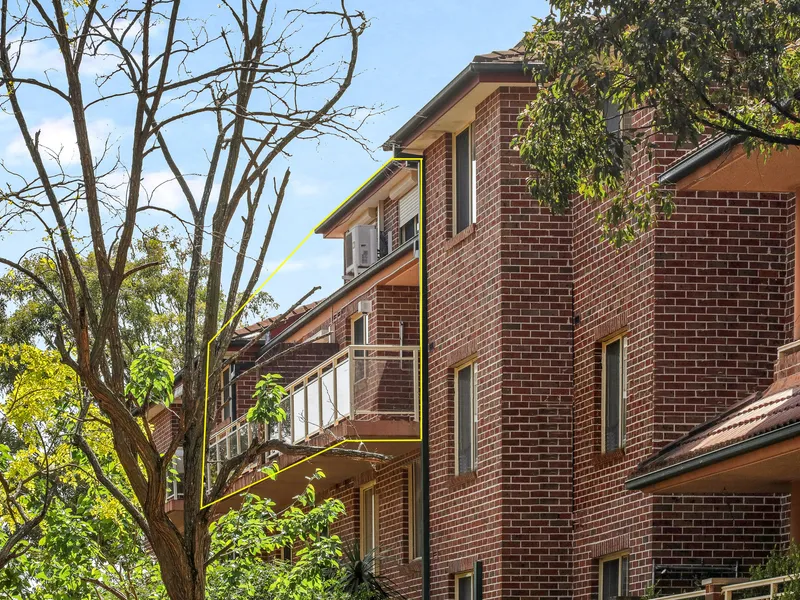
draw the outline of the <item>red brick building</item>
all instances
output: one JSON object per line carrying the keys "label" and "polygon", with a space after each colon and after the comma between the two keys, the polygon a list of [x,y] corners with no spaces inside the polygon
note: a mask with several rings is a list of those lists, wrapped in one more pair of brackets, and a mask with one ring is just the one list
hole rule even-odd
{"label": "red brick building", "polygon": [[[794,339],[795,193],[782,188],[677,187],[675,215],[620,252],[600,241],[592,207],[578,200],[568,216],[553,216],[526,191],[528,172],[511,146],[521,109],[536,95],[518,51],[479,55],[383,146],[397,157],[318,228],[318,234],[345,241],[344,286],[325,300],[294,315],[268,336],[238,372],[260,363],[243,378],[234,373],[236,404],[219,398],[220,421],[211,445],[237,437],[254,383],[263,372],[281,372],[289,389],[287,441],[320,445],[357,437],[364,447],[391,457],[379,466],[324,455],[285,474],[278,487],[258,483],[253,490],[285,503],[299,491],[309,468],[325,470],[328,494],[343,499],[348,513],[332,530],[348,542],[359,540],[362,553],[375,552],[377,568],[408,597],[465,600],[511,598],[605,598],[643,595],[651,585],[663,592],[691,589],[706,577],[735,577],[789,539],[787,486],[733,489],[723,486],[656,494],[635,479],[690,432],[773,383],[775,350]],[[634,157],[631,176],[645,186],[686,159],[665,140],[656,164]],[[259,474],[254,468],[236,486],[252,483]],[[418,181],[422,181],[423,211],[420,216]],[[261,329],[242,330],[240,341]],[[170,437],[166,416],[161,436]],[[297,458],[283,456],[282,467]]]}

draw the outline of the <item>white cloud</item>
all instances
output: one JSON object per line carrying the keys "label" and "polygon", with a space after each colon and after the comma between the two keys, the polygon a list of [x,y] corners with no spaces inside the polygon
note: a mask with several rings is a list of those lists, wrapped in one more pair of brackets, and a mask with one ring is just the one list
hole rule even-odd
{"label": "white cloud", "polygon": [[[79,157],[73,119],[67,116],[56,119],[46,119],[29,128],[33,136],[39,131],[39,145],[42,149],[44,158],[51,162],[55,162],[57,156],[63,166],[79,163]],[[106,142],[113,145],[119,137],[115,134],[116,125],[111,119],[98,119],[87,122],[90,147],[96,160],[102,155]],[[3,157],[11,163],[20,163],[28,160],[29,154],[22,135],[18,135],[4,148]]]}
{"label": "white cloud", "polygon": [[[142,179],[142,193],[141,204],[148,204],[175,211],[188,205],[183,191],[171,172],[166,171],[158,171],[146,172]],[[199,204],[205,185],[205,178],[197,176],[186,176],[187,183],[195,199]],[[212,192],[212,200],[216,198],[216,188]]]}
{"label": "white cloud", "polygon": [[304,259],[292,259],[281,267],[279,261],[267,262],[265,266],[268,272],[273,272],[280,266],[279,273],[284,273],[302,271],[318,271],[327,270],[341,265],[342,259],[338,254],[334,253],[324,255],[314,256]]}
{"label": "white cloud", "polygon": [[292,195],[303,197],[311,197],[319,195],[323,192],[323,187],[315,181],[300,179],[291,180],[290,187],[290,191]]}
{"label": "white cloud", "polygon": [[[64,62],[60,52],[54,43],[41,39],[26,41],[23,45],[19,39],[9,42],[10,53],[12,65],[18,56],[20,61],[16,64],[15,73],[20,74],[47,74],[51,75],[64,73]],[[88,76],[107,75],[116,70],[122,61],[120,55],[112,50],[112,46],[106,42],[101,48],[97,55],[92,55],[88,49],[81,63],[80,70],[81,75]],[[140,62],[140,55],[137,51],[132,54]]]}

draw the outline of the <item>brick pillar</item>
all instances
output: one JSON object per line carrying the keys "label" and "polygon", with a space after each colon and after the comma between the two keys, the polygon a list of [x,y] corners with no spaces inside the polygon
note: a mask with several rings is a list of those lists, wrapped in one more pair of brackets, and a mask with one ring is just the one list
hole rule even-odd
{"label": "brick pillar", "polygon": [[724,600],[722,593],[722,587],[724,586],[747,581],[747,579],[737,578],[712,578],[701,581],[705,589],[705,600]]}
{"label": "brick pillar", "polygon": [[800,543],[800,481],[793,481],[791,487],[790,516],[790,536],[793,541]]}

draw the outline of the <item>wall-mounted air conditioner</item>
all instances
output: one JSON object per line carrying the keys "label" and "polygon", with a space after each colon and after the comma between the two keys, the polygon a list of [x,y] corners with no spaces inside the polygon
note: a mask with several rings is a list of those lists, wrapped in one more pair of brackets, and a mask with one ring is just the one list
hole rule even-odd
{"label": "wall-mounted air conditioner", "polygon": [[345,234],[344,243],[344,279],[349,280],[361,273],[377,261],[378,257],[378,232],[375,225],[356,225]]}

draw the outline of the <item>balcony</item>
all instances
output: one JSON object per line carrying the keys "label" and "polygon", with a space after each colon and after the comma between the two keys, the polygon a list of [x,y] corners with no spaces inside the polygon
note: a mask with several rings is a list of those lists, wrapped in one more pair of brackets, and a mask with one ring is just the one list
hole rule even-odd
{"label": "balcony", "polygon": [[706,589],[667,596],[658,597],[657,600],[705,600],[709,598],[713,600],[772,600],[780,597],[786,584],[797,581],[800,577],[796,575],[791,575],[751,581],[709,579],[702,582]]}
{"label": "balcony", "polygon": [[[415,346],[353,345],[342,350],[299,378],[285,386],[286,396],[281,403],[288,417],[283,423],[262,424],[248,423],[244,415],[210,436],[207,454],[207,482],[213,482],[222,462],[245,451],[253,439],[280,439],[291,444],[310,444],[321,448],[343,440],[353,440],[353,445],[389,455],[412,450],[411,442],[402,442],[398,440],[417,441],[419,436],[419,348]],[[326,474],[326,480],[331,483],[353,476],[364,465],[351,460],[321,455],[303,463],[305,468],[293,468],[277,477],[286,483],[319,466]],[[282,456],[275,452],[261,456],[247,467],[235,487],[239,488],[262,478],[260,468],[277,460],[282,470],[299,461],[299,456]],[[265,492],[278,501],[273,492]],[[292,495],[300,491],[294,488]]]}

